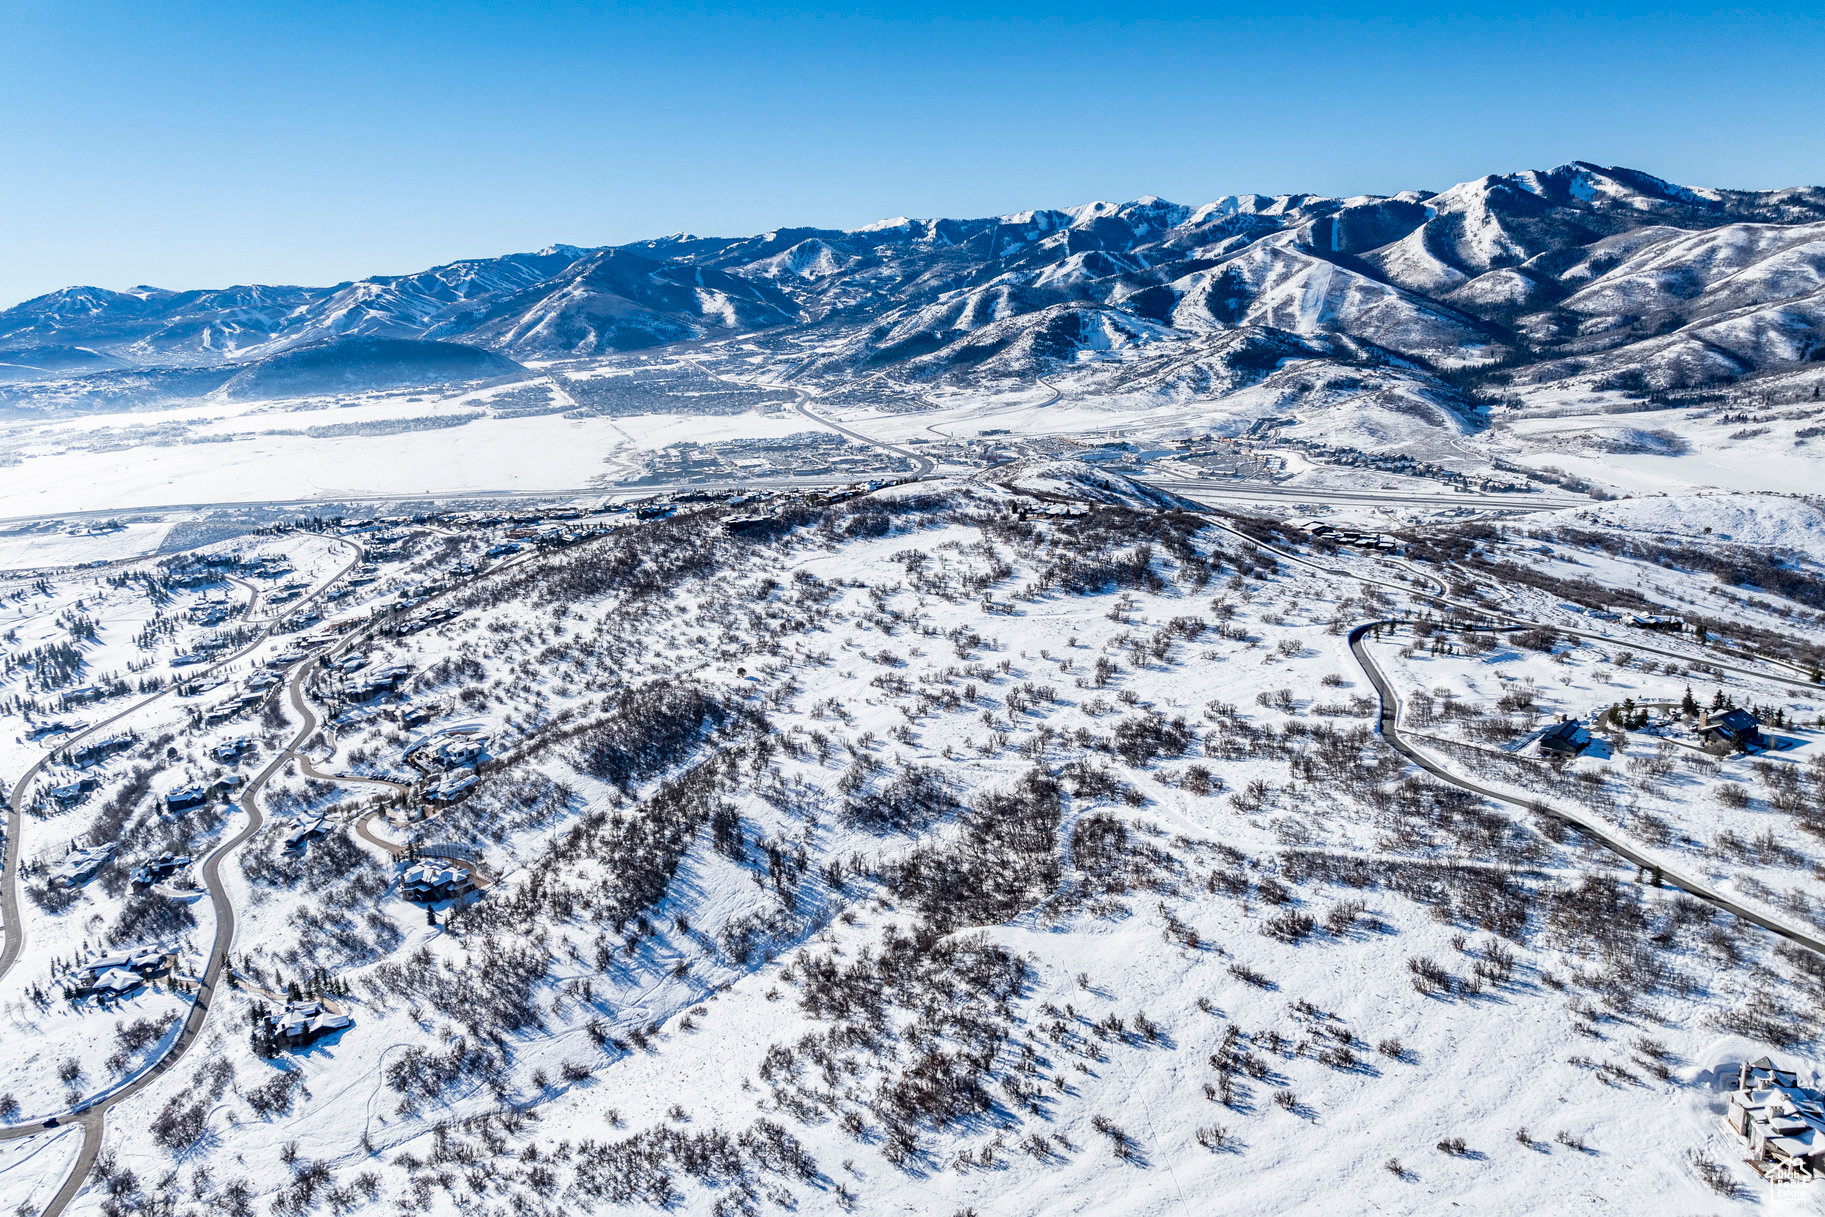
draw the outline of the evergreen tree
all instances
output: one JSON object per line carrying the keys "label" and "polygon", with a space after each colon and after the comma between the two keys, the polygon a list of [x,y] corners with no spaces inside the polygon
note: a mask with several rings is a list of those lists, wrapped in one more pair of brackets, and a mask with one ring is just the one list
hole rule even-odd
{"label": "evergreen tree", "polygon": [[1689,685],[1687,685],[1680,705],[1681,715],[1688,717],[1694,717],[1699,713],[1699,708]]}

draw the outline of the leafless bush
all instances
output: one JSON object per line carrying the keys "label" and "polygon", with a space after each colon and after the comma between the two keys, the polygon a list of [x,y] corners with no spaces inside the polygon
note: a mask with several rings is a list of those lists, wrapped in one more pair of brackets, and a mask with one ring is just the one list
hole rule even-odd
{"label": "leafless bush", "polygon": [[1356,920],[1366,911],[1366,904],[1359,900],[1346,900],[1333,905],[1325,914],[1325,926],[1327,931],[1334,936],[1341,937],[1355,927]]}
{"label": "leafless bush", "polygon": [[1743,1190],[1727,1167],[1711,1158],[1700,1149],[1694,1147],[1687,1150],[1687,1158],[1700,1180],[1714,1192],[1727,1199],[1735,1199]]}
{"label": "leafless bush", "polygon": [[189,1095],[173,1096],[154,1119],[150,1127],[154,1140],[164,1148],[175,1153],[195,1143],[201,1136],[207,1124],[207,1109],[202,1102],[188,1101]]}
{"label": "leafless bush", "polygon": [[1273,982],[1267,977],[1247,965],[1238,962],[1230,965],[1228,971],[1234,977],[1257,988],[1268,989],[1273,988]]}
{"label": "leafless bush", "polygon": [[1262,924],[1261,932],[1265,935],[1290,944],[1298,943],[1314,930],[1316,923],[1312,916],[1289,908]]}
{"label": "leafless bush", "polygon": [[1199,1144],[1205,1148],[1213,1150],[1219,1150],[1227,1147],[1230,1141],[1229,1133],[1226,1127],[1219,1125],[1206,1125],[1198,1128],[1195,1135]]}

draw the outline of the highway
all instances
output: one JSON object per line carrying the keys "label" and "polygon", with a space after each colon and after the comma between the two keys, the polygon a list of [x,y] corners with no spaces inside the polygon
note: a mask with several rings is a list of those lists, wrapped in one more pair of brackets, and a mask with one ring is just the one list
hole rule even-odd
{"label": "highway", "polygon": [[864,444],[914,462],[917,467],[911,477],[922,478],[930,476],[935,464],[929,459],[907,450],[867,436],[846,426],[836,423],[813,412],[808,407],[809,394],[803,390],[792,388],[797,397],[795,407],[800,414],[812,421]]}
{"label": "highway", "polygon": [[1305,503],[1359,506],[1418,506],[1437,509],[1501,510],[1515,512],[1544,512],[1591,505],[1592,500],[1531,493],[1459,493],[1442,490],[1435,493],[1417,490],[1358,490],[1277,485],[1241,480],[1189,480],[1138,476],[1134,480],[1203,503]]}
{"label": "highway", "polygon": [[791,385],[768,382],[741,382],[721,375],[692,359],[691,363],[711,378],[727,383],[747,387],[767,388],[793,393],[796,412],[816,424],[837,432],[864,445],[913,462],[917,468],[913,477],[922,478],[929,476],[935,464],[928,459],[830,420],[812,411],[808,405],[812,395],[807,391]]}
{"label": "highway", "polygon": [[[1062,397],[1061,391],[1043,378],[1037,378],[1037,383],[1048,391],[1050,397],[1036,404],[1020,404],[990,408],[977,414],[965,415],[947,420],[944,425],[957,426],[967,423],[978,424],[985,420],[1002,414],[1043,409],[1057,403]],[[954,442],[957,437],[939,429],[939,424],[928,424],[924,429],[946,441]],[[928,404],[932,404],[929,398],[923,398]]]}

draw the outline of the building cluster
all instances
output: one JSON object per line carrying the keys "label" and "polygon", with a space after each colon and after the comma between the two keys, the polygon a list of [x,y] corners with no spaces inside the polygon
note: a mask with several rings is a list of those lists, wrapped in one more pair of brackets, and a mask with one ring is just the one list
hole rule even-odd
{"label": "building cluster", "polygon": [[1386,534],[1365,532],[1338,528],[1321,520],[1313,519],[1299,522],[1295,525],[1312,538],[1325,540],[1337,544],[1348,545],[1388,553],[1402,552],[1404,547],[1399,540]]}
{"label": "building cluster", "polygon": [[773,478],[853,477],[873,473],[912,473],[913,461],[850,441],[842,435],[819,431],[766,439],[752,438],[706,443],[684,442],[647,454],[640,483],[727,481]]}
{"label": "building cluster", "polygon": [[418,769],[424,776],[424,799],[432,803],[448,803],[464,797],[477,783],[479,767],[489,758],[487,739],[472,725],[446,729],[415,741],[404,750],[402,761]]}
{"label": "building cluster", "polygon": [[1421,460],[1403,452],[1371,453],[1355,447],[1310,440],[1283,440],[1287,444],[1300,450],[1310,459],[1326,465],[1366,469],[1378,472],[1437,481],[1463,491],[1475,491],[1513,493],[1534,491],[1538,488],[1526,482],[1484,475],[1470,474],[1431,462]]}
{"label": "building cluster", "polygon": [[1800,1085],[1796,1072],[1776,1067],[1767,1056],[1740,1064],[1736,1089],[1730,1094],[1724,1124],[1743,1142],[1749,1164],[1766,1179],[1775,1182],[1798,1182],[1814,1180],[1825,1168],[1825,1096],[1815,1087]]}

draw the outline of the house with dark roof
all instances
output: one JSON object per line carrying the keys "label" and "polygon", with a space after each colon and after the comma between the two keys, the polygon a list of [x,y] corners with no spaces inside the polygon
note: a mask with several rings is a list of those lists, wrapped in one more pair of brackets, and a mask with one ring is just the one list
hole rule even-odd
{"label": "house with dark roof", "polygon": [[130,874],[130,882],[137,887],[147,887],[159,882],[177,873],[190,864],[191,860],[188,856],[173,855],[167,852],[133,869]]}
{"label": "house with dark roof", "polygon": [[1541,753],[1571,756],[1578,756],[1591,744],[1591,736],[1576,720],[1563,720],[1545,729],[1538,738]]}
{"label": "house with dark roof", "polygon": [[198,785],[192,785],[172,792],[165,797],[166,812],[174,814],[204,805],[209,801],[208,791]]}
{"label": "house with dark roof", "polygon": [[74,783],[52,788],[46,792],[47,798],[61,808],[71,808],[81,803],[87,795],[98,788],[99,782],[92,778],[84,778]]}
{"label": "house with dark roof", "polygon": [[1709,739],[1742,749],[1759,746],[1765,742],[1759,730],[1759,722],[1753,714],[1739,707],[1722,711],[1708,711],[1701,713],[1697,728],[1698,733]]}

